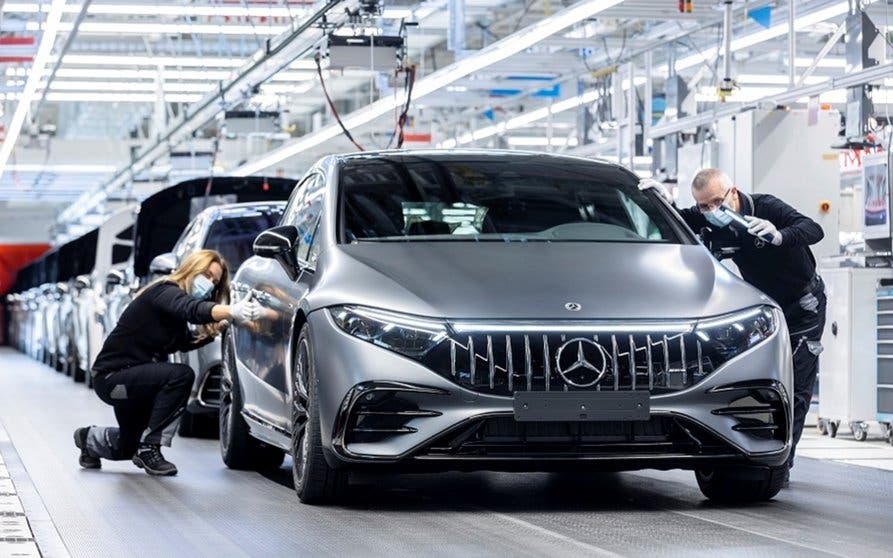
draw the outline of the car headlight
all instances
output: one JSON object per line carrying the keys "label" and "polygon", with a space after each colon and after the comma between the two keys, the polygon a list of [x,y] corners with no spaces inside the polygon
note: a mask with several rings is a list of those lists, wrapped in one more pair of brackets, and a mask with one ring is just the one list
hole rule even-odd
{"label": "car headlight", "polygon": [[352,306],[340,306],[329,308],[331,315],[339,328],[351,335],[379,346],[413,358],[421,358],[448,336],[445,323],[436,320],[364,307]]}
{"label": "car headlight", "polygon": [[695,334],[701,342],[704,349],[711,353],[714,361],[724,362],[742,353],[764,341],[778,329],[778,319],[775,308],[768,306],[762,306],[714,318],[699,320],[695,328]]}

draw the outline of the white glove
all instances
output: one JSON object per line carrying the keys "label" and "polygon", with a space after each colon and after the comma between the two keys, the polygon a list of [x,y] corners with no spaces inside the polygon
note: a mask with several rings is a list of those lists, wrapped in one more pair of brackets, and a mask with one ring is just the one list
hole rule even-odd
{"label": "white glove", "polygon": [[776,246],[780,246],[782,243],[782,236],[773,223],[767,220],[751,216],[746,216],[747,221],[749,221],[748,232],[753,235],[759,237],[771,237],[771,243]]}
{"label": "white glove", "polygon": [[816,313],[819,306],[819,302],[817,298],[814,294],[808,293],[799,299],[799,304],[801,308],[809,312]]}
{"label": "white glove", "polygon": [[236,325],[240,325],[257,320],[259,318],[261,310],[257,302],[252,299],[244,299],[231,305],[230,310],[233,321]]}
{"label": "white glove", "polygon": [[639,180],[638,187],[640,191],[644,191],[652,189],[668,203],[672,205],[674,200],[670,192],[662,182],[649,178]]}

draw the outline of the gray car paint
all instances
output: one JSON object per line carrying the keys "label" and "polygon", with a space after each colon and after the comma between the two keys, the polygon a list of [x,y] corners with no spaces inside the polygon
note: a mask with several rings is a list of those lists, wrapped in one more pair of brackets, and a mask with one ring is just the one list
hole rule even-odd
{"label": "gray car paint", "polygon": [[[331,322],[325,307],[354,303],[428,317],[554,320],[573,318],[610,320],[690,318],[713,316],[761,304],[774,304],[770,299],[729,272],[700,244],[622,243],[486,243],[482,242],[338,244],[337,231],[338,166],[346,156],[326,156],[304,176],[319,174],[327,178],[327,196],[315,240],[320,245],[319,261],[303,262],[300,274],[293,281],[278,262],[254,256],[244,263],[233,280],[233,299],[254,296],[269,313],[254,328],[233,328],[234,353],[248,417],[254,436],[289,449],[291,349],[299,331],[295,324],[306,316],[311,326],[318,370],[323,441],[333,465],[350,458],[331,452],[333,419],[348,390],[361,381],[385,379],[442,387],[455,396],[457,412],[426,421],[418,435],[404,438],[406,444],[432,435],[462,417],[511,410],[511,399],[472,393],[448,381],[414,361],[344,334]],[[759,378],[777,380],[791,392],[790,349],[782,319],[777,334],[724,366],[704,382]],[[723,430],[729,441],[747,453],[769,452],[779,464],[788,454],[785,443],[769,448],[730,430],[702,412],[718,403],[706,397],[701,384],[692,390],[653,400],[657,411],[684,414]],[[401,448],[382,446],[374,450],[381,456],[396,456]],[[580,302],[584,309],[569,317],[565,302]],[[679,229],[691,232],[676,218]],[[378,154],[361,154],[352,157],[374,157]]]}

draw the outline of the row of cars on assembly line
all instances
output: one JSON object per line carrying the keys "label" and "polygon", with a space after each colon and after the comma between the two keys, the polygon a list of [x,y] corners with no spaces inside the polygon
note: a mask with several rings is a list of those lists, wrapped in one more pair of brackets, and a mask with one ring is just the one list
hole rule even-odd
{"label": "row of cars on assembly line", "polygon": [[[251,210],[269,216],[246,225],[214,225],[243,210],[225,206],[201,213],[186,227],[200,194],[178,204],[177,218],[164,216],[172,201],[144,202],[133,224],[132,253],[123,261],[105,258],[102,273],[82,280],[111,315],[154,274],[166,274],[187,251],[203,245],[220,249],[232,265],[231,300],[254,299],[261,306],[255,321],[226,328],[218,345],[189,358],[198,378],[190,410],[218,407],[220,450],[226,465],[238,469],[276,468],[291,454],[295,490],[304,503],[328,503],[349,491],[351,470],[625,470],[647,468],[693,470],[703,494],[721,500],[767,500],[781,489],[791,444],[792,372],[788,334],[779,306],[723,267],[662,198],[638,187],[638,176],[618,165],[551,154],[480,150],[364,152],[324,157],[294,186],[283,187],[284,211],[273,204]],[[43,357],[59,339],[28,323],[38,307],[78,294],[78,276],[39,282],[18,296],[33,308],[16,319],[22,349]],[[207,240],[218,227],[242,241],[245,251],[234,255]]]}
{"label": "row of cars on assembly line", "polygon": [[[216,177],[191,180],[165,189],[134,205],[115,212],[97,229],[51,250],[19,272],[12,293],[7,296],[10,340],[19,350],[69,376],[75,381],[91,385],[90,369],[105,339],[136,292],[155,278],[168,273],[189,253],[204,248],[218,250],[235,270],[251,253],[253,240],[261,232],[276,225],[295,180],[257,177],[243,178]],[[216,430],[220,375],[220,342],[191,353],[173,355],[174,359],[189,363],[198,374],[187,413],[181,422],[181,434],[188,435],[207,433]]]}

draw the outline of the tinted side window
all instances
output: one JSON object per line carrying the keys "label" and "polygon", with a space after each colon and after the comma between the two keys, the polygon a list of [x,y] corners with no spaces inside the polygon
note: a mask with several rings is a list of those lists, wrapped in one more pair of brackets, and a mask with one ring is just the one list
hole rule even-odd
{"label": "tinted side window", "polygon": [[301,186],[301,192],[291,201],[283,223],[295,226],[298,230],[299,238],[297,256],[300,260],[307,261],[317,224],[323,209],[325,196],[325,181],[321,176],[315,175]]}
{"label": "tinted side window", "polygon": [[290,197],[280,224],[283,225],[294,224],[295,216],[299,208],[301,199],[305,196],[308,186],[315,182],[317,175],[314,174],[305,178],[293,191]]}

